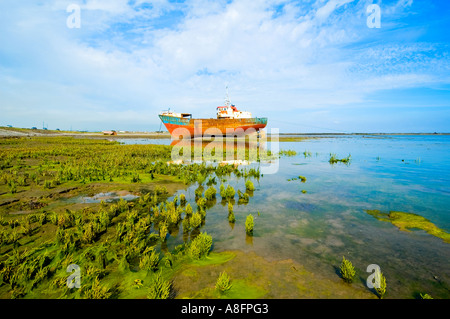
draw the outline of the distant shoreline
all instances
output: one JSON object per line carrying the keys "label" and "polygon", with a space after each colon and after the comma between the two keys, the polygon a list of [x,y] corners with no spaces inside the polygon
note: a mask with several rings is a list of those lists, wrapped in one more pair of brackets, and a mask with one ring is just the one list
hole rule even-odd
{"label": "distant shoreline", "polygon": [[433,133],[279,133],[280,137],[282,135],[300,136],[304,136],[319,135],[317,136],[326,135],[340,135],[344,136],[353,135],[450,135],[450,133],[439,133],[435,132]]}
{"label": "distant shoreline", "polygon": [[[118,132],[117,135],[109,135],[102,132],[89,132],[67,131],[50,130],[6,127],[0,127],[0,137],[19,137],[42,136],[69,136],[76,137],[99,138],[110,138],[114,139],[127,138],[138,138],[161,139],[171,138],[171,135],[167,132]],[[297,136],[302,137],[314,136],[315,137],[342,136],[410,136],[419,135],[423,136],[432,135],[450,135],[450,133],[440,133],[436,132],[430,133],[362,133],[356,132],[358,133],[279,133],[279,136],[284,137],[288,136],[293,137]],[[269,138],[272,134],[268,133],[267,135]]]}

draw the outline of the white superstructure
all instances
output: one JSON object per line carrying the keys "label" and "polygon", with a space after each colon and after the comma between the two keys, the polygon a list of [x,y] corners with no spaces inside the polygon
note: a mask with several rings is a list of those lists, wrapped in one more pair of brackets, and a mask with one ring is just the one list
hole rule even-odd
{"label": "white superstructure", "polygon": [[234,106],[236,105],[231,104],[228,94],[227,90],[227,95],[225,101],[225,105],[223,106],[218,106],[217,109],[217,118],[219,119],[221,118],[234,119],[251,118],[252,116],[251,112],[244,111],[240,111]]}

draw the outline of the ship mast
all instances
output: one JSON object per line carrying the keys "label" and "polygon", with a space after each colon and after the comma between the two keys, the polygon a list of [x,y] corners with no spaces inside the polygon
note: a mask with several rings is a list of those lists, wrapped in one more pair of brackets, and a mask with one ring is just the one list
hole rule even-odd
{"label": "ship mast", "polygon": [[228,91],[228,86],[226,86],[226,93],[225,106],[227,106],[227,107],[231,105],[231,102],[229,98]]}

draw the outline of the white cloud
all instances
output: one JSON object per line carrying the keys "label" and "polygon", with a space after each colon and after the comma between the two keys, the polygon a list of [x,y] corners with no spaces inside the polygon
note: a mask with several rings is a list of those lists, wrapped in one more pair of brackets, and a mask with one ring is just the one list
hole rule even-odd
{"label": "white cloud", "polygon": [[319,8],[316,12],[315,16],[318,21],[321,22],[325,21],[330,15],[334,10],[347,3],[355,1],[353,0],[329,0],[325,5]]}
{"label": "white cloud", "polygon": [[394,13],[402,12],[406,9],[410,8],[412,6],[413,2],[413,0],[398,0],[397,2],[390,5],[387,5],[383,6],[383,13],[390,14],[396,14]]}

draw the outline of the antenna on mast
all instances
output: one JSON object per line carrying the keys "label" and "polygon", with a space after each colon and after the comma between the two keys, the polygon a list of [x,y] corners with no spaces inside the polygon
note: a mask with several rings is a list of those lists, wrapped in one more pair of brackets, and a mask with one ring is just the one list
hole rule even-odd
{"label": "antenna on mast", "polygon": [[226,93],[225,106],[230,106],[231,104],[231,102],[229,98],[228,91],[228,86],[226,86]]}

